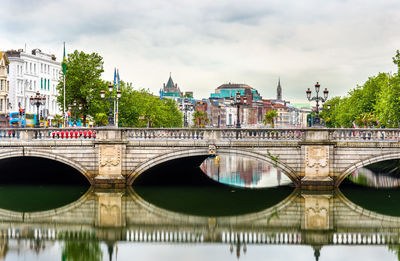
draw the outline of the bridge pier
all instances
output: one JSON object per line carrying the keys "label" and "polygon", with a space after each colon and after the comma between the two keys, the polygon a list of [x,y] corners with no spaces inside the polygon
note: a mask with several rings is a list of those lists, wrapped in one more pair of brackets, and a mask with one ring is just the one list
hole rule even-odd
{"label": "bridge pier", "polygon": [[329,141],[329,131],[326,129],[316,129],[305,132],[302,138],[301,146],[303,165],[304,172],[300,174],[301,179],[300,186],[304,189],[322,190],[331,189],[334,187],[334,181],[332,178],[332,157],[334,154],[334,148],[333,143]]}
{"label": "bridge pier", "polygon": [[126,178],[122,174],[122,164],[123,156],[126,150],[126,142],[123,142],[122,137],[122,132],[115,130],[105,130],[99,132],[97,137],[95,146],[98,151],[98,174],[94,178],[94,185],[100,187],[125,187],[126,183]]}

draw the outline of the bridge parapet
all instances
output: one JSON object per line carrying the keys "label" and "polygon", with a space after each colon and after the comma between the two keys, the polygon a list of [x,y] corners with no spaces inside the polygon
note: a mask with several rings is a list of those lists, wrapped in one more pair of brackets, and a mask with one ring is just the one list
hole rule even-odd
{"label": "bridge parapet", "polygon": [[329,141],[345,141],[368,142],[376,142],[389,141],[398,142],[400,139],[400,129],[376,129],[366,128],[360,129],[343,128],[339,129],[328,129],[329,133]]}
{"label": "bridge parapet", "polygon": [[345,141],[353,141],[360,142],[371,141],[375,142],[388,141],[400,141],[400,129],[373,129],[369,128],[357,129],[348,128],[332,129],[297,129],[281,128],[273,129],[269,128],[257,129],[232,129],[228,128],[222,129],[207,128],[203,129],[173,128],[71,128],[42,128],[38,129],[32,128],[0,128],[0,140],[13,140],[17,139],[22,140],[53,139],[59,140],[66,139],[90,139],[95,140],[98,134],[102,134],[100,140],[143,140],[148,139],[163,140],[167,139],[208,140],[217,140],[221,139],[236,140],[278,140],[301,141],[326,141],[330,142]]}
{"label": "bridge parapet", "polygon": [[300,141],[303,134],[303,129],[186,129],[149,129],[129,128],[127,129],[121,129],[124,133],[123,137],[127,139],[133,140],[156,139],[160,140],[171,139],[205,140],[235,139],[238,140],[296,140]]}
{"label": "bridge parapet", "polygon": [[261,129],[207,128],[202,129],[180,128],[42,128],[0,128],[0,158],[29,156],[47,158],[65,163],[75,168],[88,178],[91,184],[103,183],[110,184],[131,184],[135,177],[152,167],[163,162],[184,157],[199,156],[222,153],[235,153],[241,156],[252,157],[275,165],[297,184],[304,187],[311,186],[337,186],[351,171],[375,162],[400,158],[400,129],[341,129],[313,128],[303,129],[265,128]]}
{"label": "bridge parapet", "polygon": [[5,140],[19,140],[23,141],[40,140],[60,140],[79,139],[96,140],[96,129],[92,128],[91,129],[75,128],[39,128],[41,129],[21,128],[16,129],[14,128],[0,128],[0,141]]}

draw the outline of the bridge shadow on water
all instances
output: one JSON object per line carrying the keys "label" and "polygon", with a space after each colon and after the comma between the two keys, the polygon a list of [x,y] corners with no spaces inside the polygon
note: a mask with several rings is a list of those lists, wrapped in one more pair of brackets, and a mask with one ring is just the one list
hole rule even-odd
{"label": "bridge shadow on water", "polygon": [[78,171],[73,168],[62,163],[47,159],[35,157],[16,157],[0,160],[0,209],[5,209],[20,212],[28,212],[48,210],[57,208],[68,204],[77,200],[88,191],[90,185],[86,178]]}
{"label": "bridge shadow on water", "polygon": [[193,215],[202,216],[231,216],[245,214],[260,211],[275,205],[287,198],[293,192],[294,188],[288,187],[257,189],[239,188],[225,185],[211,179],[198,167],[208,157],[204,156],[195,156],[169,161],[152,168],[139,176],[133,183],[133,188],[136,193],[145,200],[161,208],[176,212]]}

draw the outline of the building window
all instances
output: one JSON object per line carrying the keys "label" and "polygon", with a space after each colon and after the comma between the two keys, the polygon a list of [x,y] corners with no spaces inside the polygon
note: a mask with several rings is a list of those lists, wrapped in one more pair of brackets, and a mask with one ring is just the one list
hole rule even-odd
{"label": "building window", "polygon": [[41,78],[41,89],[43,89],[43,78]]}
{"label": "building window", "polygon": [[50,80],[48,78],[48,90],[50,90]]}

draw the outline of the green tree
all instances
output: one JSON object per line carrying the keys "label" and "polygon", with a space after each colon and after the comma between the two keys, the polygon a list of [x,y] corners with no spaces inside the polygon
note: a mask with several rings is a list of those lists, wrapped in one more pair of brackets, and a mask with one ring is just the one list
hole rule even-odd
{"label": "green tree", "polygon": [[[66,63],[67,67],[65,85],[66,101],[66,105],[71,104],[75,101],[83,106],[79,113],[83,115],[84,120],[86,120],[87,115],[95,116],[104,106],[100,99],[100,90],[106,89],[106,83],[100,79],[102,73],[104,72],[103,67],[103,59],[99,54],[95,53],[88,54],[75,50],[74,52],[69,54]],[[64,100],[63,81],[61,80],[57,87],[59,95],[57,100],[61,108],[63,108]]]}
{"label": "green tree", "polygon": [[106,126],[108,123],[108,115],[105,113],[97,113],[94,118],[96,126]]}
{"label": "green tree", "polygon": [[204,112],[196,110],[193,115],[193,122],[197,127],[202,128],[206,126],[209,122],[209,120],[206,112]]}
{"label": "green tree", "polygon": [[[376,109],[379,102],[379,98],[388,81],[388,75],[384,73],[381,73],[374,77],[371,77],[362,85],[350,91],[345,98],[335,97],[327,101],[324,105],[325,110],[327,103],[331,105],[329,110],[321,111],[321,119],[322,117],[328,127],[352,127],[354,121],[359,125],[364,125],[366,115],[368,115],[370,119],[377,118],[377,113]],[[371,120],[368,125],[373,125],[376,123]],[[361,120],[361,115],[364,115],[364,120]]]}
{"label": "green tree", "polygon": [[275,110],[271,110],[269,111],[264,115],[264,119],[263,122],[265,125],[270,124],[273,129],[274,127],[274,120],[277,116],[277,112]]}
{"label": "green tree", "polygon": [[58,115],[58,114],[54,116],[54,118],[53,123],[57,126],[55,127],[59,127],[63,122],[63,120],[62,115]]}
{"label": "green tree", "polygon": [[147,90],[143,89],[139,90],[134,90],[129,86],[122,82],[121,87],[121,98],[119,102],[119,120],[120,126],[127,127],[163,127],[167,128],[174,127],[182,127],[182,114],[179,110],[175,101],[171,99],[165,99],[161,100],[157,97],[153,95]]}
{"label": "green tree", "polygon": [[377,102],[375,106],[376,115],[383,126],[390,127],[399,127],[400,111],[400,78],[399,74],[391,75],[388,74],[385,82],[379,94]]}

